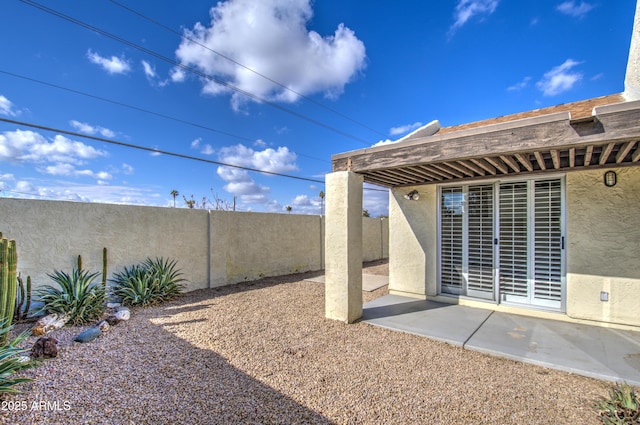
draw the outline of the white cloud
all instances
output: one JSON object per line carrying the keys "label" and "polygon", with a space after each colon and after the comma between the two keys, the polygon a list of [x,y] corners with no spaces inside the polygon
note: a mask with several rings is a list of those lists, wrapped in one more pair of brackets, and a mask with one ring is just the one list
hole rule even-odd
{"label": "white cloud", "polygon": [[199,147],[202,140],[201,138],[197,138],[193,140],[190,145],[192,149],[197,149]]}
{"label": "white cloud", "polygon": [[109,58],[103,57],[97,53],[93,52],[89,49],[87,52],[87,56],[90,62],[96,64],[102,68],[110,74],[124,74],[130,71],[131,67],[127,59],[123,57],[112,56]]}
{"label": "white cloud", "polygon": [[390,130],[390,134],[394,136],[407,133],[421,127],[423,124],[420,122],[414,122],[416,123],[395,127],[391,128]]}
{"label": "white cloud", "polygon": [[157,77],[157,74],[154,67],[148,62],[145,60],[141,60],[143,67],[145,75],[148,79],[153,79]]}
{"label": "white cloud", "polygon": [[107,156],[106,152],[80,142],[74,141],[61,135],[56,135],[52,140],[48,140],[40,134],[32,131],[17,130],[13,131],[8,131],[0,134],[0,161],[21,162],[33,162],[37,163],[48,162],[82,164],[84,160]]}
{"label": "white cloud", "polygon": [[279,147],[276,149],[269,148],[259,151],[253,149],[240,144],[229,147],[220,148],[219,157],[222,162],[240,166],[254,168],[265,171],[279,173],[294,171],[298,169],[295,162],[297,157],[294,152],[290,152],[287,147]]}
{"label": "white cloud", "polygon": [[560,4],[555,8],[562,13],[573,17],[582,18],[590,11],[596,6],[583,1],[581,1],[578,5],[577,2],[572,0],[573,1],[566,1]]}
{"label": "white cloud", "polygon": [[116,133],[110,129],[99,126],[94,126],[87,123],[82,122],[75,120],[71,120],[70,125],[78,131],[85,134],[92,135],[99,134],[104,137],[111,138],[115,137]]}
{"label": "white cloud", "polygon": [[[176,50],[176,56],[181,63],[234,85],[242,90],[273,101],[293,102],[298,99],[298,95],[212,52],[216,51],[280,83],[294,91],[306,95],[321,92],[329,98],[336,98],[343,92],[344,88],[365,66],[365,46],[350,29],[340,23],[333,35],[323,37],[316,32],[307,30],[306,25],[313,15],[310,0],[230,0],[218,3],[211,10],[211,21],[209,26],[197,22],[191,30],[185,30],[185,36],[196,41],[184,40]],[[212,81],[205,81],[203,89],[205,93],[213,95],[230,93],[230,89]],[[232,95],[232,106],[237,110],[251,99],[234,91]],[[184,80],[184,71],[176,68],[171,73],[172,81]]]}
{"label": "white cloud", "polygon": [[576,72],[571,72],[572,68],[581,63],[568,58],[563,64],[555,67],[546,73],[540,81],[535,84],[542,91],[545,96],[554,96],[569,90],[583,78],[583,74]]}
{"label": "white cloud", "polygon": [[499,0],[460,0],[456,6],[454,14],[454,22],[450,28],[450,34],[451,34],[464,25],[472,18],[476,16],[485,17],[483,16],[491,15],[496,9],[499,3]]}
{"label": "white cloud", "polygon": [[213,147],[209,144],[205,144],[199,152],[205,155],[211,155],[215,153],[215,151]]}
{"label": "white cloud", "polygon": [[15,180],[15,176],[13,174],[9,173],[4,173],[6,174],[0,174],[0,180]]}
{"label": "white cloud", "polygon": [[526,88],[532,78],[527,76],[524,79],[517,83],[511,86],[507,87],[507,91],[520,91]]}
{"label": "white cloud", "polygon": [[15,105],[7,98],[4,96],[0,95],[0,115],[12,116],[16,116],[20,114],[20,111],[15,109]]}
{"label": "white cloud", "polygon": [[122,170],[124,174],[129,175],[133,174],[134,172],[134,167],[126,163],[123,163],[122,166]]}
{"label": "white cloud", "polygon": [[74,165],[66,163],[58,163],[55,164],[37,168],[40,173],[58,176],[88,177],[103,181],[112,179],[112,175],[105,171],[96,172],[86,169],[77,169]]}

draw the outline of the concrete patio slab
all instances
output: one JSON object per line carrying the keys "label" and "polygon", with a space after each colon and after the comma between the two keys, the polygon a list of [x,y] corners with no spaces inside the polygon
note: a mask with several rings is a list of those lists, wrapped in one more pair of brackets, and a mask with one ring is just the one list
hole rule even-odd
{"label": "concrete patio slab", "polygon": [[[386,285],[388,285],[389,281],[389,276],[367,274],[363,274],[362,279],[363,291],[371,292]],[[304,280],[308,281],[321,283],[325,283],[325,275],[319,275],[319,276],[306,279]]]}
{"label": "concrete patio slab", "polygon": [[626,382],[640,387],[640,332],[619,330],[516,315],[457,305],[446,304],[395,295],[386,295],[363,305],[363,321],[378,326],[419,335],[477,351],[608,381]]}
{"label": "concrete patio slab", "polygon": [[391,329],[400,330],[442,341],[458,346],[463,346],[479,327],[490,315],[492,311],[479,309],[470,309],[462,306],[445,304],[394,295],[386,295],[364,305],[363,316],[363,321],[379,326]]}

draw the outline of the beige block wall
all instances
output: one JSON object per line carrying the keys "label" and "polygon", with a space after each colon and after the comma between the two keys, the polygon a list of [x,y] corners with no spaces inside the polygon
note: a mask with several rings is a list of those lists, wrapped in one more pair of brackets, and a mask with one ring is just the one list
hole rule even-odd
{"label": "beige block wall", "polygon": [[[422,297],[436,295],[437,287],[437,185],[427,185],[392,190],[390,194],[389,219],[389,291],[395,293],[418,297]],[[420,196],[417,201],[404,199],[404,195],[414,189],[418,190]]]}
{"label": "beige block wall", "polygon": [[[78,254],[82,255],[84,269],[102,272],[102,247],[108,248],[108,277],[128,266],[141,262],[147,257],[162,257],[175,259],[188,282],[187,291],[268,277],[324,268],[324,218],[319,216],[215,211],[52,201],[0,198],[0,231],[7,237],[16,239],[19,253],[18,268],[23,276],[30,275],[36,287],[52,283],[46,274],[58,270],[70,271],[76,264]],[[388,236],[388,220],[365,218],[367,229],[363,238],[372,248],[387,244],[387,240],[374,242],[375,238]],[[379,259],[380,248],[368,251],[366,261]],[[386,247],[382,250],[385,258],[388,251]]]}
{"label": "beige block wall", "polygon": [[[640,166],[614,169],[618,176],[616,186],[610,188],[603,185],[604,170],[597,170],[567,173],[566,178],[567,216],[567,315],[573,318],[640,326]],[[600,301],[600,291],[609,292],[609,302]]]}
{"label": "beige block wall", "polygon": [[102,247],[108,248],[108,273],[119,272],[125,267],[142,261],[148,257],[161,257],[177,259],[179,266],[188,282],[187,291],[207,287],[208,281],[208,211],[179,209],[51,201],[12,199],[0,199],[0,229],[6,237],[16,239],[18,250],[18,268],[23,276],[31,275],[35,287],[52,283],[46,273],[51,273],[56,269],[69,272],[77,263],[77,255],[82,255],[84,269],[102,272]]}
{"label": "beige block wall", "polygon": [[379,218],[363,217],[363,261],[371,261],[388,257],[388,219],[384,218]]}

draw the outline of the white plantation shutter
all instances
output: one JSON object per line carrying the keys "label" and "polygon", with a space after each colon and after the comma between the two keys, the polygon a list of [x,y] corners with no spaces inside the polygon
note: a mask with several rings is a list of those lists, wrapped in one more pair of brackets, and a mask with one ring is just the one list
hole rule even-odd
{"label": "white plantation shutter", "polygon": [[511,300],[516,301],[520,298],[528,298],[528,214],[528,197],[527,182],[518,182],[514,183],[504,183],[500,184],[499,201],[499,246],[500,292],[503,300]]}
{"label": "white plantation shutter", "polygon": [[494,211],[493,204],[493,184],[470,186],[468,190],[467,210],[468,224],[467,287],[467,294],[485,298],[493,298],[494,261],[493,256]]}
{"label": "white plantation shutter", "polygon": [[462,187],[446,187],[442,189],[441,202],[441,284],[444,292],[459,293],[463,283],[462,273],[463,265],[463,196]]}
{"label": "white plantation shutter", "polygon": [[535,199],[534,220],[535,224],[534,237],[534,289],[533,294],[536,303],[559,307],[562,297],[562,228],[561,183],[559,179],[535,182]]}

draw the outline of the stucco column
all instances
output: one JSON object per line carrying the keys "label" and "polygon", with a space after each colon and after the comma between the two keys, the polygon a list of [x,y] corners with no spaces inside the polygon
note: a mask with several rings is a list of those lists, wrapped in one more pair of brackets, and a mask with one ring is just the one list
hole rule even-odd
{"label": "stucco column", "polygon": [[326,176],[326,190],[325,259],[325,314],[327,318],[351,323],[362,317],[362,261],[363,257],[362,236],[362,209],[363,177],[353,172],[345,171],[330,174]]}

